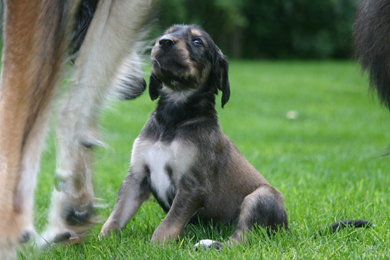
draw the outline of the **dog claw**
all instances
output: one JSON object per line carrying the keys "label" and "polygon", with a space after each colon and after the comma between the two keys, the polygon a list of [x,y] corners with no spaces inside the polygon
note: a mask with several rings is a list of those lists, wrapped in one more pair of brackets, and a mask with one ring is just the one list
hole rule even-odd
{"label": "dog claw", "polygon": [[62,214],[61,217],[66,221],[68,225],[73,226],[81,226],[90,224],[91,220],[93,222],[92,218],[94,214],[94,207],[91,201],[88,205],[81,210],[76,207],[72,206],[68,207]]}
{"label": "dog claw", "polygon": [[198,250],[203,247],[204,248],[213,248],[217,250],[221,249],[223,245],[223,244],[217,241],[212,240],[208,239],[204,239],[206,240],[200,240],[200,242],[195,244],[195,249]]}
{"label": "dog claw", "polygon": [[60,244],[65,246],[73,244],[79,244],[84,241],[83,240],[83,236],[72,231],[68,230],[64,230],[60,231],[57,231],[54,233],[47,231],[40,236],[42,238],[36,240],[36,241],[38,248],[42,249],[46,249],[48,246]]}
{"label": "dog claw", "polygon": [[54,243],[59,243],[69,240],[71,237],[71,233],[69,232],[66,232],[59,234],[54,237],[53,242]]}
{"label": "dog claw", "polygon": [[63,232],[65,233],[58,234],[55,236],[53,240],[53,244],[60,244],[58,243],[65,244],[78,244],[82,242],[82,239],[78,236],[72,236],[71,232]]}
{"label": "dog claw", "polygon": [[26,231],[24,232],[23,232],[19,238],[19,243],[24,244],[22,243],[26,243],[30,240],[31,236],[30,232]]}

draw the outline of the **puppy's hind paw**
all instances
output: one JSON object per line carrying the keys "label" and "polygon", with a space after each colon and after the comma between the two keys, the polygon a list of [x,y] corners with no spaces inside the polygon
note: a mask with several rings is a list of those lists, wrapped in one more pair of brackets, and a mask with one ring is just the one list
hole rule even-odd
{"label": "puppy's hind paw", "polygon": [[213,248],[217,250],[221,249],[223,245],[221,242],[216,241],[208,239],[204,239],[206,240],[200,240],[200,242],[195,244],[195,249],[198,250],[201,248]]}

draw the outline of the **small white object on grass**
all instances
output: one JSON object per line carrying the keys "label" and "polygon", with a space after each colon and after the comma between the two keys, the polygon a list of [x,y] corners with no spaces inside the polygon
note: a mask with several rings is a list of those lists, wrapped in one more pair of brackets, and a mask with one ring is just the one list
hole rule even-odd
{"label": "small white object on grass", "polygon": [[195,248],[197,249],[201,246],[208,247],[210,248],[214,246],[215,243],[219,243],[218,242],[213,240],[207,239],[203,240],[200,240],[200,242],[195,244]]}
{"label": "small white object on grass", "polygon": [[286,117],[288,119],[293,120],[297,119],[299,115],[298,111],[292,110],[291,110],[287,112]]}

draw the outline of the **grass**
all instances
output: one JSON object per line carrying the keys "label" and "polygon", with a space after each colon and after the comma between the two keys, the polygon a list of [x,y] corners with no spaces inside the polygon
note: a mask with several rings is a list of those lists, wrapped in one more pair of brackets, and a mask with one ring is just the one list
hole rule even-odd
{"label": "grass", "polygon": [[[30,248],[22,249],[22,258],[31,259],[137,259],[145,258],[156,259],[263,259],[342,259],[349,258],[388,259],[390,255],[390,228],[389,224],[390,194],[389,157],[380,157],[386,152],[390,138],[390,115],[367,90],[368,82],[366,76],[361,75],[359,66],[352,62],[265,62],[231,61],[230,66],[231,99],[224,109],[218,109],[220,122],[225,133],[230,136],[247,159],[266,177],[269,182],[284,194],[289,220],[290,231],[269,237],[259,228],[250,234],[250,245],[225,248],[221,251],[209,250],[194,251],[193,245],[201,239],[209,238],[226,240],[231,232],[228,227],[219,232],[207,226],[190,227],[192,232],[162,248],[149,243],[153,232],[165,215],[153,197],[145,203],[123,231],[120,238],[116,237],[99,241],[97,237],[103,223],[92,229],[84,244],[65,248],[56,247],[38,254],[31,252]],[[139,133],[156,104],[151,102],[146,93],[135,101],[118,102],[102,114],[102,126],[108,149],[97,148],[94,163],[96,193],[108,207],[98,210],[103,221],[108,217],[115,203],[118,190],[127,173],[132,143]],[[55,157],[54,134],[51,132],[48,145],[43,157],[36,198],[35,218],[37,230],[42,231],[45,225],[55,170]],[[329,224],[344,219],[368,219],[377,227],[366,229],[347,229],[337,233],[314,237],[314,233]],[[295,119],[286,119],[286,112],[296,110],[300,115]]]}

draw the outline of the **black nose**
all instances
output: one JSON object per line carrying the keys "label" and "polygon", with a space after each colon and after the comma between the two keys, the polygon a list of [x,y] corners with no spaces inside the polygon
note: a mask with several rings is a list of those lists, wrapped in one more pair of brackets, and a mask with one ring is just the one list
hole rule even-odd
{"label": "black nose", "polygon": [[168,49],[172,48],[175,44],[176,42],[172,39],[167,37],[165,38],[160,39],[159,43],[160,47],[162,47],[164,49]]}

